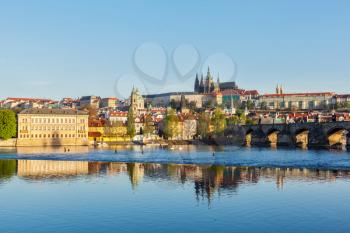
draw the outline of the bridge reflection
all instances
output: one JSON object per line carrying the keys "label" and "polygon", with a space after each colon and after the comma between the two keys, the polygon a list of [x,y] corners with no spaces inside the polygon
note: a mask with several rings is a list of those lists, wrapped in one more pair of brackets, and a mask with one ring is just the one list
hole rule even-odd
{"label": "bridge reflection", "polygon": [[262,180],[270,182],[274,182],[277,188],[282,188],[286,182],[295,180],[307,182],[321,181],[326,182],[333,182],[339,179],[344,179],[348,180],[350,177],[350,171],[332,170],[299,169],[295,168],[269,168],[249,167],[190,165],[168,164],[134,163],[98,162],[76,161],[31,160],[0,160],[0,182],[15,176],[28,180],[63,179],[74,179],[81,176],[102,175],[108,176],[127,175],[133,188],[135,188],[143,179],[149,181],[166,181],[178,184],[193,183],[197,198],[207,198],[209,201],[215,193],[232,192],[236,192],[241,185],[255,184]]}

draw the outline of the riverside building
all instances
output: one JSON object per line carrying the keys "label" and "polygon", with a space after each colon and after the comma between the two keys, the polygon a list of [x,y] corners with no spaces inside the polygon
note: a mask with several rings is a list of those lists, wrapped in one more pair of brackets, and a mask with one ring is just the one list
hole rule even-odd
{"label": "riverside building", "polygon": [[305,110],[319,110],[326,109],[332,104],[332,100],[336,93],[330,92],[304,93],[284,93],[282,87],[283,86],[277,86],[275,94],[267,94],[259,96],[259,102],[260,106],[264,107],[264,108],[272,110],[276,109]]}
{"label": "riverside building", "polygon": [[17,146],[57,146],[80,145],[88,145],[88,113],[81,111],[70,109],[26,109],[18,114],[18,135]]}

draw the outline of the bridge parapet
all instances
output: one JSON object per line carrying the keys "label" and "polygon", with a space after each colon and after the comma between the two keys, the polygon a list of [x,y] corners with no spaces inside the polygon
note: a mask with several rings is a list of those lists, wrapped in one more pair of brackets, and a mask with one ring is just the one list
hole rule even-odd
{"label": "bridge parapet", "polygon": [[[333,145],[340,144],[344,146],[350,146],[350,140],[349,136],[350,128],[350,121],[346,121],[342,122],[312,123],[279,124],[268,124],[235,126],[235,128],[230,130],[231,134],[237,134],[234,136],[245,139],[241,141],[247,142],[247,135],[252,145],[270,145],[274,143],[278,146],[298,146],[302,141],[302,144],[306,144],[310,147],[330,147]],[[331,139],[335,142],[330,143]]]}

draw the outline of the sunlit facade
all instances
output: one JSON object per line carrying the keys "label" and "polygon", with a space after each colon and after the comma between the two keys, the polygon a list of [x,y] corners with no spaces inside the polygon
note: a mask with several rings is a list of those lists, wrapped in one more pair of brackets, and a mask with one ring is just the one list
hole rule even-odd
{"label": "sunlit facade", "polygon": [[18,135],[17,146],[48,146],[55,145],[59,146],[68,145],[88,145],[88,115],[86,112],[69,109],[27,109],[18,114]]}

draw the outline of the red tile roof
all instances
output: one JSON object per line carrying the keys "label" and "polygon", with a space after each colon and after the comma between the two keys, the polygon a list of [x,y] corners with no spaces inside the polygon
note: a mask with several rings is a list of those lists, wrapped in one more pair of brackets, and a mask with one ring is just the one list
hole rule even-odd
{"label": "red tile roof", "polygon": [[332,92],[318,92],[316,93],[294,93],[278,94],[265,94],[262,96],[267,97],[277,97],[294,96],[322,96],[326,95],[327,96],[332,96],[336,94]]}
{"label": "red tile roof", "polygon": [[10,97],[8,98],[7,99],[7,100],[18,101],[28,101],[43,102],[54,102],[53,100],[49,99],[32,98],[20,98]]}

